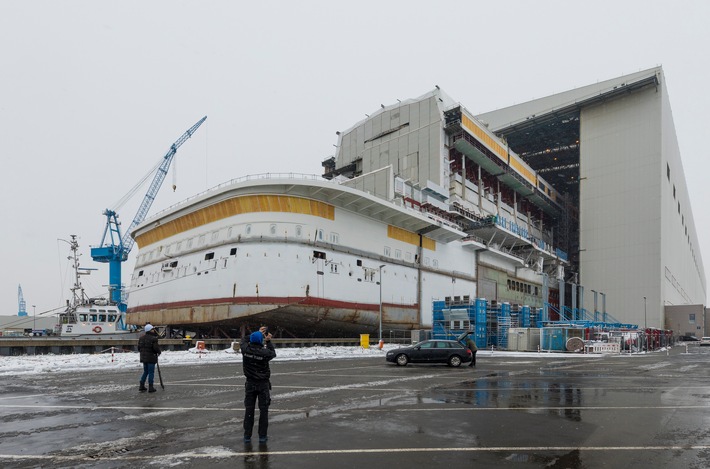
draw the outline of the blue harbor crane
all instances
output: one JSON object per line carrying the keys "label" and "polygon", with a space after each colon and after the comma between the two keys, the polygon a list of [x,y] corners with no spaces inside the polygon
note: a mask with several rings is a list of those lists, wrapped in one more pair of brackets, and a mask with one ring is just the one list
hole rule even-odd
{"label": "blue harbor crane", "polygon": [[23,317],[29,316],[28,315],[26,311],[26,302],[24,299],[22,290],[21,285],[18,285],[18,316]]}
{"label": "blue harbor crane", "polygon": [[131,231],[144,220],[165,178],[174,156],[178,149],[200,126],[207,119],[206,115],[184,133],[178,140],[173,143],[161,162],[146,194],[130,226],[122,235],[118,219],[118,215],[115,210],[107,209],[102,214],[106,216],[106,224],[101,244],[97,247],[91,248],[91,256],[94,261],[104,263],[109,263],[109,281],[110,301],[118,305],[120,311],[125,312],[127,308],[123,300],[122,295],[121,265],[127,258],[135,242],[131,235]]}

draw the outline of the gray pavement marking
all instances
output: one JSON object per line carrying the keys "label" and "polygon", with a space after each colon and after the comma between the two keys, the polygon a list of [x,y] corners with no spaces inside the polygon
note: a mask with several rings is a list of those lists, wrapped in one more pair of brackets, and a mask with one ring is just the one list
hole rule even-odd
{"label": "gray pavement marking", "polygon": [[[490,411],[501,412],[505,411],[516,412],[562,410],[624,410],[661,410],[710,409],[710,405],[659,405],[655,406],[554,406],[520,407],[511,408],[507,407],[477,407],[473,406],[467,407],[425,407],[397,409],[392,407],[370,409],[347,407],[351,412],[370,412],[374,413],[381,412],[387,413],[404,412],[454,412],[471,411],[479,412]],[[31,404],[0,405],[1,408],[71,409],[95,411],[104,410],[131,410],[154,411],[180,410],[203,411],[244,411],[243,405],[237,408],[189,407],[163,407],[141,406],[109,406],[53,405]],[[270,408],[268,413],[286,413],[313,412],[313,409],[282,409]]]}
{"label": "gray pavement marking", "polygon": [[[676,385],[662,386],[640,386],[626,385],[624,386],[593,386],[583,387],[575,386],[574,389],[579,391],[586,390],[613,391],[629,390],[644,391],[672,390],[680,388]],[[445,390],[450,392],[459,391],[495,391],[499,392],[506,391],[549,391],[551,386],[546,386],[538,387],[477,387],[473,389],[469,387],[461,388],[446,387]],[[683,389],[690,390],[697,389],[710,391],[710,386],[682,386]],[[405,389],[392,389],[401,391]],[[554,384],[559,385],[559,383]]]}
{"label": "gray pavement marking", "polygon": [[35,395],[30,395],[10,396],[0,396],[0,400],[25,399],[30,398],[41,397],[45,397],[48,395],[46,394],[33,394]]}
{"label": "gray pavement marking", "polygon": [[[319,375],[327,372],[334,371],[341,371],[345,368],[342,366],[336,368],[326,369],[319,369],[316,373],[312,370],[297,371],[291,372],[278,372],[278,376],[285,375],[300,375],[304,374],[311,375]],[[374,365],[363,366],[355,367],[346,367],[350,370],[357,369],[380,368],[384,365],[381,362],[380,364]]]}
{"label": "gray pavement marking", "polygon": [[320,394],[343,390],[364,388],[390,384],[400,382],[404,382],[416,380],[420,381],[424,379],[429,379],[433,378],[440,379],[440,375],[434,374],[426,375],[413,376],[373,382],[327,387],[308,390],[296,391],[278,395],[279,398],[289,398],[306,396],[307,395]]}
{"label": "gray pavement marking", "polygon": [[609,451],[627,452],[632,451],[671,451],[706,450],[710,449],[710,445],[671,445],[663,446],[524,446],[478,447],[457,447],[377,448],[309,450],[277,451],[248,451],[242,452],[228,451],[188,452],[166,455],[144,456],[90,456],[14,455],[0,454],[0,459],[19,461],[26,460],[38,460],[66,462],[77,461],[160,461],[182,459],[220,459],[249,456],[288,456],[311,455],[364,454],[397,453],[438,453],[475,452],[479,453],[498,452],[532,452]]}
{"label": "gray pavement marking", "polygon": [[210,384],[198,382],[193,383],[179,382],[173,382],[165,381],[165,384],[169,384],[171,386],[180,386],[203,387],[235,387],[240,388],[244,387],[244,383],[234,384]]}

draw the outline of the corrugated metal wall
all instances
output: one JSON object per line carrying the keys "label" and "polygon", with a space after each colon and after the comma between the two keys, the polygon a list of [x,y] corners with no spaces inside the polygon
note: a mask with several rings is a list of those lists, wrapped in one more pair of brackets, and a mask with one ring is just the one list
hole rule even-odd
{"label": "corrugated metal wall", "polygon": [[[696,269],[691,246],[699,253],[691,211],[671,114],[664,79],[661,74],[661,84],[608,102],[583,109],[581,116],[580,199],[581,281],[588,290],[593,289],[606,294],[607,310],[621,321],[664,328],[663,306],[672,304],[705,303],[704,277],[701,258]],[[587,294],[585,308],[593,310],[592,296]]]}
{"label": "corrugated metal wall", "polygon": [[436,96],[428,96],[419,101],[384,110],[367,119],[342,135],[336,163],[338,168],[344,167],[362,157],[362,170],[364,174],[391,165],[395,174],[423,187],[429,180],[440,186],[448,187],[448,180],[444,181],[443,159],[441,152],[444,144],[442,126],[442,119]]}

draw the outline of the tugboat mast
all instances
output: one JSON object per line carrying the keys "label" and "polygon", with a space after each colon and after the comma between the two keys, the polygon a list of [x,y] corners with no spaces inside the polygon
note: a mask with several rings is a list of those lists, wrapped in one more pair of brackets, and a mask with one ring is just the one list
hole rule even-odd
{"label": "tugboat mast", "polygon": [[67,258],[72,261],[75,275],[73,288],[71,288],[72,294],[72,299],[70,304],[68,305],[69,309],[74,309],[79,306],[89,303],[89,299],[85,292],[80,280],[80,275],[89,275],[91,270],[95,270],[97,269],[81,268],[79,265],[79,259],[78,246],[79,246],[76,235],[70,235],[72,241],[66,241],[69,243],[72,254]]}

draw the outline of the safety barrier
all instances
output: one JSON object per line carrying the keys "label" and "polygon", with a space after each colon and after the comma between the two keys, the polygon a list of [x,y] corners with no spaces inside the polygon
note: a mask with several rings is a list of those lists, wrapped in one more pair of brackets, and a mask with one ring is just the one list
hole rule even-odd
{"label": "safety barrier", "polygon": [[603,342],[593,342],[585,344],[584,351],[586,353],[598,353],[602,354],[607,353],[613,353],[620,354],[620,344],[615,342],[611,343]]}

